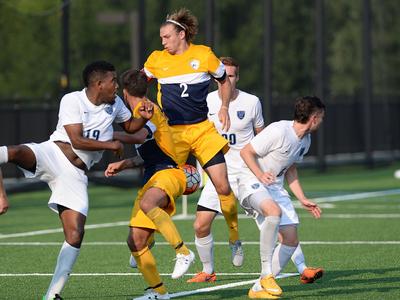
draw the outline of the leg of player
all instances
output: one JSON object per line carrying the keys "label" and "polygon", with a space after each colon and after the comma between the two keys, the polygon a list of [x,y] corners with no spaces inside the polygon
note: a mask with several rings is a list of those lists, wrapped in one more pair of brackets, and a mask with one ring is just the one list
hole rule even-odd
{"label": "leg of player", "polygon": [[145,281],[149,287],[145,291],[145,295],[141,297],[134,299],[170,299],[169,295],[162,281],[159,273],[156,266],[156,262],[148,246],[148,239],[154,234],[154,230],[146,228],[134,227],[130,227],[127,242],[128,246],[130,249],[131,253],[135,260],[139,270],[142,274]]}
{"label": "leg of player", "polygon": [[80,213],[71,209],[58,205],[59,217],[60,217],[64,230],[65,240],[58,256],[57,263],[52,280],[46,294],[42,299],[61,299],[60,295],[69,277],[80,251],[80,247],[84,236],[84,228],[86,217]]}
{"label": "leg of player", "polygon": [[166,193],[162,190],[158,188],[148,188],[140,202],[140,207],[143,211],[154,223],[159,231],[171,246],[175,249],[176,255],[176,261],[174,270],[171,276],[174,279],[179,278],[185,274],[190,266],[194,261],[194,253],[186,247],[178,231],[169,214],[162,209],[168,206],[169,199]]}
{"label": "leg of player", "polygon": [[210,178],[218,194],[221,206],[221,210],[223,214],[229,230],[229,241],[232,252],[232,261],[235,266],[241,266],[243,263],[243,251],[239,237],[238,226],[238,217],[236,199],[229,185],[227,174],[227,170],[223,154],[221,151],[203,166],[204,169]]}
{"label": "leg of player", "polygon": [[314,282],[322,277],[324,273],[323,269],[319,267],[315,268],[316,267],[307,267],[305,263],[305,258],[301,248],[300,243],[299,243],[291,257],[291,259],[295,265],[298,271],[301,275],[300,278],[300,282],[305,284]]}
{"label": "leg of player", "polygon": [[[282,294],[282,290],[276,282],[272,272],[272,258],[278,233],[281,211],[279,206],[276,202],[269,198],[266,198],[267,195],[263,192],[259,192],[249,196],[249,202],[251,206],[259,212],[262,213],[265,219],[260,228],[260,243],[261,273],[260,280],[253,285],[249,292],[249,298],[257,298],[265,295],[265,291],[273,297],[279,296]],[[258,289],[261,285],[262,290]]]}
{"label": "leg of player", "polygon": [[196,214],[196,218],[194,223],[195,237],[195,243],[197,250],[199,256],[204,269],[186,282],[212,282],[216,281],[216,275],[214,272],[213,237],[211,231],[211,226],[214,219],[217,214],[215,211],[209,210],[199,210],[199,206]]}
{"label": "leg of player", "polygon": [[272,267],[273,275],[276,276],[282,271],[287,264],[296,248],[298,243],[297,232],[297,227],[294,225],[285,225],[279,227],[279,239],[280,243],[275,247],[272,260]]}

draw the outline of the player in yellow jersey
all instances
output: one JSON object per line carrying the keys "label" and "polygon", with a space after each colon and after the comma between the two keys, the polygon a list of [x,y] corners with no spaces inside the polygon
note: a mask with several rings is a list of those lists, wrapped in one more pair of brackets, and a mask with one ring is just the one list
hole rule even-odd
{"label": "player in yellow jersey", "polygon": [[198,24],[197,19],[185,8],[167,16],[166,21],[160,26],[160,36],[164,50],[152,52],[144,65],[144,70],[149,78],[156,78],[158,82],[158,88],[157,101],[168,118],[168,122],[171,127],[179,164],[185,163],[190,152],[194,155],[209,176],[215,187],[221,204],[221,209],[229,228],[229,240],[234,258],[236,253],[242,255],[241,244],[239,240],[236,201],[229,185],[224,154],[228,149],[228,141],[221,136],[209,120],[207,115],[208,111],[206,99],[210,82],[213,78],[220,83],[222,105],[218,112],[218,116],[224,132],[230,128],[230,121],[228,112],[231,89],[230,82],[226,76],[224,65],[207,46],[193,44],[192,41],[197,32]]}
{"label": "player in yellow jersey", "polygon": [[[113,137],[125,143],[136,144],[137,151],[143,160],[145,169],[143,186],[139,192],[134,204],[129,225],[130,227],[127,242],[138,267],[149,287],[144,296],[136,299],[166,299],[170,298],[157,270],[155,260],[149,248],[149,243],[153,238],[154,230],[158,230],[176,251],[176,264],[171,277],[175,279],[184,275],[194,260],[194,253],[185,246],[176,227],[172,221],[171,217],[175,212],[175,198],[179,197],[184,192],[186,185],[186,177],[182,169],[178,168],[172,136],[166,118],[159,108],[155,104],[153,117],[148,121],[143,129],[133,135],[126,135],[122,132],[115,133]],[[143,71],[129,70],[122,75],[121,84],[123,88],[124,98],[133,110],[133,116],[138,113],[139,103],[146,99],[147,79]],[[109,164],[105,172],[106,177],[113,176],[122,170],[136,166],[136,157]]]}

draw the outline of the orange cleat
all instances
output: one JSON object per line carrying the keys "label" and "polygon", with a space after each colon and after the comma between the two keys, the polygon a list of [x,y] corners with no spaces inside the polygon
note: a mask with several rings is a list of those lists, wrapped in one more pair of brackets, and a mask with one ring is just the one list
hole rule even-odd
{"label": "orange cleat", "polygon": [[305,269],[301,275],[300,278],[301,283],[305,284],[312,283],[323,276],[324,270],[321,268],[315,268],[309,267]]}
{"label": "orange cleat", "polygon": [[256,291],[251,288],[248,293],[248,297],[252,299],[279,299],[279,297],[277,296],[272,295],[268,293],[268,292],[264,290]]}
{"label": "orange cleat", "polygon": [[209,282],[215,282],[216,280],[216,276],[215,272],[211,274],[208,274],[204,272],[200,272],[195,275],[191,279],[187,280],[188,283],[192,283]]}

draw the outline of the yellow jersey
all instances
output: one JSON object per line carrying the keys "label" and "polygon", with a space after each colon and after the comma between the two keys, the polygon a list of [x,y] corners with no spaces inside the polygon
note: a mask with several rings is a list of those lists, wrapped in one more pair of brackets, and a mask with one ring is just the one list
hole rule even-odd
{"label": "yellow jersey", "polygon": [[157,100],[160,106],[167,117],[169,125],[195,124],[206,120],[208,111],[206,99],[212,76],[217,80],[225,80],[225,68],[221,61],[218,59],[209,47],[201,45],[189,44],[189,48],[184,53],[172,55],[166,50],[160,51],[154,51],[148,58],[144,65],[144,71],[149,78],[156,78],[158,81],[158,89]]}
{"label": "yellow jersey", "polygon": [[[154,112],[152,118],[145,124],[144,128],[148,130],[148,135],[142,144],[136,144],[135,146],[138,153],[144,161],[144,167],[145,171],[144,178],[144,184],[156,172],[164,169],[177,167],[177,156],[169,125],[165,116],[158,106],[154,104]],[[133,112],[133,116],[139,118],[138,109],[141,105],[137,105]]]}

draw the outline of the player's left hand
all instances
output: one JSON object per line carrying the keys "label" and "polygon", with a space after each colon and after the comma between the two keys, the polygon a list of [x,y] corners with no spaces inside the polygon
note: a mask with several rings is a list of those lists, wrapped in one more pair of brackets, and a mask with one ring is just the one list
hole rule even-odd
{"label": "player's left hand", "polygon": [[301,201],[301,203],[305,209],[306,209],[316,218],[320,218],[321,216],[322,211],[320,207],[315,203],[307,199],[305,199]]}
{"label": "player's left hand", "polygon": [[114,176],[121,171],[125,169],[124,165],[124,161],[125,160],[121,161],[110,163],[104,173],[105,176],[108,177]]}
{"label": "player's left hand", "polygon": [[218,113],[219,120],[222,125],[222,130],[226,132],[229,130],[230,126],[230,119],[228,109],[226,106],[221,106],[221,107]]}
{"label": "player's left hand", "polygon": [[141,101],[141,105],[138,110],[139,113],[141,117],[147,120],[151,119],[153,115],[154,111],[154,103],[146,99],[146,100]]}

